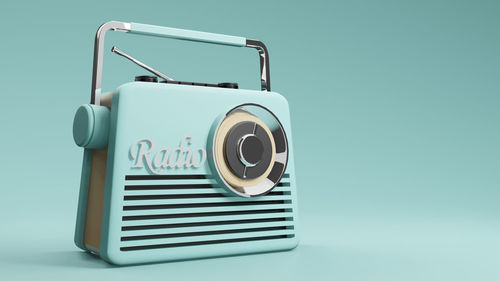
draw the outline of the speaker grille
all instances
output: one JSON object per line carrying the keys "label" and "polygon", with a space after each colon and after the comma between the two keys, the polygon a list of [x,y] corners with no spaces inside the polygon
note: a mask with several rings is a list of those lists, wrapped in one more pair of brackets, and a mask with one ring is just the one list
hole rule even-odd
{"label": "speaker grille", "polygon": [[243,243],[252,241],[278,239],[285,239],[294,237],[294,225],[292,201],[292,192],[290,188],[289,174],[285,174],[278,186],[266,195],[254,198],[231,197],[224,195],[223,187],[213,187],[215,180],[210,178],[206,175],[127,175],[125,179],[120,246],[120,251],[132,251],[178,247],[184,247],[225,243]]}

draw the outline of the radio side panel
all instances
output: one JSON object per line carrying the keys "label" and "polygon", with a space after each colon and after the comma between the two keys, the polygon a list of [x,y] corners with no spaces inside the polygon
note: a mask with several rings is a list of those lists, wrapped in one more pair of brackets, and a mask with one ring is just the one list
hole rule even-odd
{"label": "radio side panel", "polygon": [[85,224],[87,208],[88,191],[90,178],[90,174],[92,158],[92,150],[88,149],[84,149],[81,177],[78,204],[75,232],[74,241],[77,247],[83,250],[87,250],[84,243]]}
{"label": "radio side panel", "polygon": [[[298,244],[297,202],[290,118],[288,103],[281,95],[269,92],[199,87],[179,85],[133,82],[121,86],[113,97],[106,174],[106,183],[103,212],[100,255],[106,260],[115,264],[143,263],[231,255],[292,249]],[[137,141],[141,139],[152,140],[144,149],[151,151],[150,162],[161,159],[154,154],[163,148],[169,148],[171,152],[181,145],[187,135],[191,141],[190,147],[194,150],[198,148],[207,148],[209,130],[219,115],[245,103],[253,103],[263,105],[274,113],[281,122],[287,135],[289,146],[289,158],[286,172],[287,176],[282,186],[276,188],[276,193],[256,198],[243,198],[218,195],[221,189],[211,177],[211,172],[207,159],[201,167],[185,167],[167,168],[163,171],[149,168],[145,157],[141,167],[133,168],[138,163],[134,156],[139,148]],[[138,187],[148,187],[152,185],[175,187],[171,189],[137,190]],[[173,175],[178,178],[172,180],[164,175]],[[231,229],[229,224],[218,225],[231,220]],[[178,186],[189,186],[191,189],[183,189]],[[127,186],[133,186],[135,190],[128,190]],[[235,224],[238,219],[246,223]],[[214,188],[205,188],[209,184]]]}

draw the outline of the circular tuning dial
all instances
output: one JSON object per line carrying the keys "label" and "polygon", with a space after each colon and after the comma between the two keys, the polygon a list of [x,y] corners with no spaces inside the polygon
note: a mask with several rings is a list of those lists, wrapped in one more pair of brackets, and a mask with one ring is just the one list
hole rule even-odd
{"label": "circular tuning dial", "polygon": [[212,132],[213,166],[217,172],[218,178],[224,186],[237,195],[247,197],[252,197],[266,194],[279,183],[286,167],[288,152],[286,136],[281,124],[271,112],[259,105],[241,105],[232,110],[221,119],[216,129]]}

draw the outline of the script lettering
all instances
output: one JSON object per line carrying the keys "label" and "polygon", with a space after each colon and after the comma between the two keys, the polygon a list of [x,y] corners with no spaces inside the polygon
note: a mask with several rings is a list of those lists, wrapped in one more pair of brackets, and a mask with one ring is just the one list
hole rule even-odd
{"label": "script lettering", "polygon": [[145,168],[152,173],[157,174],[161,174],[168,168],[201,168],[205,162],[208,154],[204,148],[198,148],[193,150],[190,146],[192,143],[192,136],[187,134],[181,141],[179,146],[172,150],[168,147],[163,147],[155,152],[155,144],[153,140],[148,138],[142,138],[133,143],[129,151],[131,158],[136,161],[131,168]]}

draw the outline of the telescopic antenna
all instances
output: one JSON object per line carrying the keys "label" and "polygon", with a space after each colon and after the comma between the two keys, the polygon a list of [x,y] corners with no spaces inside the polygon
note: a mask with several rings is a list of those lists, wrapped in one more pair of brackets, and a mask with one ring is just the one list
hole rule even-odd
{"label": "telescopic antenna", "polygon": [[159,77],[165,79],[163,80],[171,81],[175,81],[175,80],[156,70],[152,68],[138,60],[132,57],[121,50],[115,46],[113,46],[111,50],[113,52],[128,59],[136,64],[141,67],[145,69]]}

